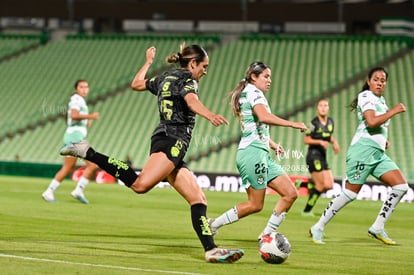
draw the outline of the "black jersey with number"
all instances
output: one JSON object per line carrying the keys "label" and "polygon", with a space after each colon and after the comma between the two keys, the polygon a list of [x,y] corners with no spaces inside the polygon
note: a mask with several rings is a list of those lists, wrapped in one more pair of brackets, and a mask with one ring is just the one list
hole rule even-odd
{"label": "black jersey with number", "polygon": [[[311,122],[311,126],[309,130],[305,134],[312,137],[310,138],[324,140],[330,142],[332,134],[333,134],[334,130],[334,121],[329,116],[326,124],[324,124],[317,118],[319,117],[315,117]],[[323,146],[319,145],[309,145],[309,153],[310,153],[315,150],[322,154],[324,157],[326,154],[326,150]]]}
{"label": "black jersey with number", "polygon": [[195,124],[195,113],[190,110],[184,98],[189,93],[198,94],[198,84],[193,78],[191,72],[184,70],[176,69],[178,70],[171,70],[150,79],[146,83],[146,88],[153,94],[157,96],[158,100],[158,104],[160,123],[154,130],[153,135],[163,133],[167,136],[170,136],[182,140],[188,147],[193,129]]}

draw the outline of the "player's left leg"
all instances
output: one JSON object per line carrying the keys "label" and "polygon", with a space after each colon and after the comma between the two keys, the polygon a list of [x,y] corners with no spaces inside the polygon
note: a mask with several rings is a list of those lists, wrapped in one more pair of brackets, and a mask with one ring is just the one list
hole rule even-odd
{"label": "player's left leg", "polygon": [[196,232],[199,239],[202,244],[205,251],[205,258],[207,262],[233,262],[238,260],[244,255],[244,251],[241,249],[234,249],[218,248],[214,241],[207,219],[207,203],[205,195],[197,183],[192,173],[187,168],[183,167],[173,171],[167,178],[168,181],[184,199],[188,202],[191,207],[191,216],[193,228]]}
{"label": "player's left leg", "polygon": [[287,174],[281,174],[269,182],[268,186],[277,192],[281,197],[275,206],[272,214],[268,221],[267,225],[263,231],[263,234],[267,234],[277,230],[281,224],[284,220],[287,213],[293,204],[297,200],[298,192],[293,183]]}
{"label": "player's left leg", "polygon": [[311,173],[312,183],[309,183],[308,187],[309,193],[307,202],[301,216],[309,216],[314,217],[312,210],[320,196],[324,191],[328,190],[333,188],[333,178],[331,170],[323,170],[318,172],[316,171]]}
{"label": "player's left leg", "polygon": [[72,172],[74,167],[75,167],[77,159],[76,158],[68,157],[64,157],[64,162],[62,166],[59,171],[55,174],[55,176],[47,188],[42,194],[43,199],[47,201],[48,202],[56,202],[54,195],[54,193],[68,174]]}
{"label": "player's left leg", "polygon": [[405,195],[408,190],[408,184],[405,178],[398,168],[393,170],[388,171],[381,176],[380,179],[382,182],[388,185],[392,188],[387,198],[384,202],[382,206],[376,219],[368,231],[369,236],[377,239],[388,245],[393,245],[397,243],[391,239],[386,232],[384,228],[386,223],[404,195]]}

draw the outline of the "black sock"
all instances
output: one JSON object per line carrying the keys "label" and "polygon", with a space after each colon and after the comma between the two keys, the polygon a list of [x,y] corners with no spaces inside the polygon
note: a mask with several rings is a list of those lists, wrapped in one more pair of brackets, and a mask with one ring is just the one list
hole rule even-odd
{"label": "black sock", "polygon": [[314,188],[309,189],[309,195],[307,203],[305,207],[304,212],[310,212],[313,208],[317,201],[321,193],[313,187]]}
{"label": "black sock", "polygon": [[130,187],[134,183],[138,176],[133,169],[128,166],[125,162],[112,158],[95,151],[93,148],[89,148],[86,155],[85,159],[90,161],[96,164],[101,168],[116,178],[119,178],[126,186]]}
{"label": "black sock", "polygon": [[205,251],[207,251],[217,247],[214,242],[210,228],[206,216],[207,206],[201,203],[199,203],[191,206],[191,215],[193,227],[197,234],[199,239],[201,242],[203,246]]}

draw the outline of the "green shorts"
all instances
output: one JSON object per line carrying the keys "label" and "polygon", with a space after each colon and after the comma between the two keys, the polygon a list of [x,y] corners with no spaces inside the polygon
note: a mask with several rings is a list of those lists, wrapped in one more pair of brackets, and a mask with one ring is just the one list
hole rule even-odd
{"label": "green shorts", "polygon": [[74,131],[70,133],[65,132],[67,133],[64,134],[64,144],[66,145],[72,143],[77,143],[85,139],[86,138],[85,134],[80,131]]}
{"label": "green shorts", "polygon": [[243,149],[238,149],[236,157],[236,162],[240,175],[242,179],[242,186],[246,189],[251,186],[254,189],[258,190],[266,188],[267,184],[271,181],[277,177],[286,173],[282,167],[278,164],[275,161],[266,150],[252,146],[248,146],[247,148]]}
{"label": "green shorts", "polygon": [[399,170],[399,168],[385,153],[385,152],[377,148],[369,146],[357,144],[355,144],[349,147],[346,160],[346,171],[347,179],[350,183],[355,184],[364,184],[368,176],[371,175],[378,179],[384,174],[392,170]]}

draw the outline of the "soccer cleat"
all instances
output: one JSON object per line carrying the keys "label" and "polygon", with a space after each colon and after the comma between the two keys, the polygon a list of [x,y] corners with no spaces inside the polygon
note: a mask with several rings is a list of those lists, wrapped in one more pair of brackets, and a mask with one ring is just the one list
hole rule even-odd
{"label": "soccer cleat", "polygon": [[311,211],[307,212],[303,211],[301,214],[302,217],[307,217],[314,218],[315,216],[315,214]]}
{"label": "soccer cleat", "polygon": [[230,263],[234,262],[238,260],[244,255],[244,251],[241,249],[233,249],[217,248],[217,247],[211,250],[210,250],[205,253],[205,258],[207,262],[214,263]]}
{"label": "soccer cleat", "polygon": [[56,202],[53,192],[52,192],[48,190],[46,190],[46,191],[42,193],[42,198],[46,201],[52,203]]}
{"label": "soccer cleat", "polygon": [[395,241],[390,238],[385,230],[386,229],[376,230],[372,227],[370,227],[368,231],[368,235],[371,237],[379,240],[385,244],[390,245],[395,245],[396,243]]}
{"label": "soccer cleat", "polygon": [[88,204],[89,203],[88,199],[84,196],[83,192],[76,192],[75,190],[71,192],[72,197],[76,199],[85,204]]}
{"label": "soccer cleat", "polygon": [[208,222],[210,229],[211,232],[213,236],[217,234],[218,234],[218,228],[214,227],[212,227],[212,223],[216,220],[212,218],[208,218]]}
{"label": "soccer cleat", "polygon": [[316,226],[312,226],[309,230],[309,233],[311,237],[313,242],[316,244],[325,244],[325,242],[323,241],[323,237],[324,231],[322,229],[318,229],[314,227]]}
{"label": "soccer cleat", "polygon": [[64,146],[60,151],[60,155],[65,156],[70,156],[82,158],[85,158],[87,152],[90,147],[89,143],[85,141],[80,141],[82,142],[75,143],[71,143],[67,145]]}

